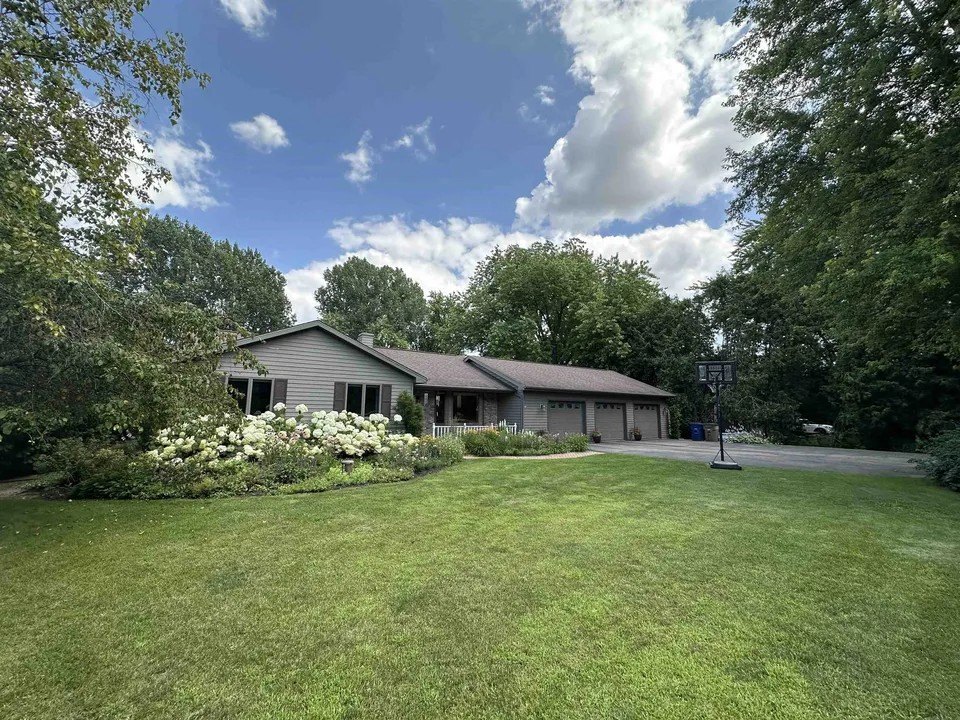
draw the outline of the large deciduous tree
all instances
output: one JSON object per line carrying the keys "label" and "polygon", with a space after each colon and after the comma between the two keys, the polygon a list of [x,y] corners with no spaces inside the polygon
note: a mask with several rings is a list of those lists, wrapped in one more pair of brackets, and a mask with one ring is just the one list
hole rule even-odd
{"label": "large deciduous tree", "polygon": [[208,234],[197,227],[168,216],[161,218],[152,216],[147,219],[138,245],[137,259],[123,279],[126,287],[135,292],[154,292],[172,302],[189,304],[215,315],[225,328],[242,328],[249,333],[265,333],[288,326],[294,322],[291,306],[284,292],[285,280],[280,272],[268,264],[257,250],[243,248],[227,241],[214,241]]}
{"label": "large deciduous tree", "polygon": [[417,345],[423,326],[427,305],[422,288],[399,268],[375,265],[363,258],[353,257],[324,271],[324,285],[315,291],[318,313],[324,321],[347,335],[355,337],[362,332],[373,332],[377,343],[384,346],[406,348]]}
{"label": "large deciduous tree", "polygon": [[220,349],[230,341],[215,318],[189,305],[171,302],[156,292],[126,293],[115,281],[138,257],[137,241],[145,214],[141,206],[152,184],[167,174],[152,161],[137,124],[147,109],[165,107],[171,123],[179,117],[182,84],[206,78],[186,64],[184,43],[178,35],[151,30],[138,37],[145,0],[5,0],[0,7],[0,372],[0,435],[42,444],[62,436],[129,437],[171,421],[185,407],[226,408],[227,397],[214,372]]}
{"label": "large deciduous tree", "polygon": [[[754,305],[758,325],[771,308],[786,309],[789,324],[809,318],[819,326],[813,334],[835,351],[835,364],[825,382],[839,401],[838,421],[852,441],[876,447],[904,446],[957,414],[960,403],[960,173],[960,6],[948,1],[742,0],[735,18],[749,29],[726,56],[746,67],[739,75],[735,124],[744,135],[756,137],[754,146],[730,156],[738,193],[732,212],[743,224],[734,275],[747,276],[770,303]],[[784,337],[781,342],[804,342],[800,337]]]}
{"label": "large deciduous tree", "polygon": [[465,301],[469,309],[467,318],[474,347],[485,354],[523,360],[533,360],[567,364],[575,355],[574,332],[579,323],[578,312],[599,281],[599,271],[593,256],[579,240],[572,240],[560,245],[541,241],[529,247],[511,246],[503,250],[497,249],[477,266],[465,295]]}
{"label": "large deciduous tree", "polygon": [[[147,0],[5,0],[0,9],[0,137],[3,143],[0,190],[1,271],[8,277],[14,272],[96,284],[103,264],[123,262],[128,256],[124,233],[101,232],[103,223],[134,224],[144,216],[138,203],[147,201],[151,187],[169,176],[154,162],[138,123],[148,108],[155,112],[164,105],[170,122],[176,124],[181,112],[181,86],[193,79],[205,85],[207,78],[187,64],[182,36],[172,33],[137,35],[136,27]],[[58,325],[47,296],[20,286],[16,292],[7,289],[6,310],[26,310],[54,328]],[[59,236],[59,243],[49,243],[51,232]]]}

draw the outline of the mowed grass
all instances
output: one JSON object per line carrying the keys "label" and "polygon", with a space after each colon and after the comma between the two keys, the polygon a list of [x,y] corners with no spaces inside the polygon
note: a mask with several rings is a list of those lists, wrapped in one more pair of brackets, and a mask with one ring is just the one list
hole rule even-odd
{"label": "mowed grass", "polygon": [[960,496],[916,480],[755,469],[737,473],[712,471],[700,464],[627,457],[603,456],[563,461],[473,461],[412,482],[308,495],[203,501],[109,502],[1,501],[0,510],[0,718],[580,718],[957,718],[960,710]]}

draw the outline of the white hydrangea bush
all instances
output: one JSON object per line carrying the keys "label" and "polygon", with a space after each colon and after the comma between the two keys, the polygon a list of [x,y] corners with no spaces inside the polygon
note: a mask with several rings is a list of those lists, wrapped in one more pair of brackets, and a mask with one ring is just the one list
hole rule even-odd
{"label": "white hydrangea bush", "polygon": [[334,457],[359,458],[388,451],[393,448],[415,445],[419,439],[409,434],[392,434],[387,431],[389,418],[376,413],[365,417],[345,411],[321,411],[310,413],[306,405],[296,405],[294,417],[286,417],[286,405],[278,402],[273,409],[257,416],[249,415],[240,419],[228,414],[215,418],[209,415],[200,416],[177,426],[161,430],[155,441],[156,447],[146,455],[158,464],[177,465],[183,463],[197,464],[211,468],[256,461],[262,458],[267,451],[295,449],[307,455],[329,454]]}

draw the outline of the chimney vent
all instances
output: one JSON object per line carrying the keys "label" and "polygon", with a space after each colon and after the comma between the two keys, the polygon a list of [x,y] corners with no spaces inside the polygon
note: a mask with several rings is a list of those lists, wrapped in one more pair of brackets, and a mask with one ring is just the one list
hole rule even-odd
{"label": "chimney vent", "polygon": [[374,347],[374,334],[369,332],[364,332],[359,334],[358,339],[360,343],[369,347]]}

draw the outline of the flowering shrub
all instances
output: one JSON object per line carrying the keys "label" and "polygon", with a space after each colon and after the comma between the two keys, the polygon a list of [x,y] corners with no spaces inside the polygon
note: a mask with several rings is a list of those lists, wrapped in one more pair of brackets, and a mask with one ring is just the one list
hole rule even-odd
{"label": "flowering shrub", "polygon": [[748,431],[734,431],[724,433],[724,440],[731,443],[758,445],[763,444],[770,444],[769,440],[761,435]]}
{"label": "flowering shrub", "polygon": [[258,416],[249,415],[239,419],[228,414],[218,418],[209,415],[201,416],[160,432],[156,439],[157,447],[146,454],[153,463],[172,466],[186,464],[202,466],[212,470],[260,460],[268,453],[273,454],[295,449],[299,455],[359,458],[385,452],[389,449],[416,444],[417,439],[410,435],[389,434],[387,430],[388,418],[379,414],[372,414],[366,418],[349,412],[321,411],[309,414],[306,405],[295,406],[295,417],[286,417],[286,406],[279,402],[273,409]]}
{"label": "flowering shrub", "polygon": [[511,433],[504,430],[490,429],[466,432],[461,437],[467,453],[476,456],[484,457],[501,456],[530,456],[587,451],[587,437],[583,435],[571,435],[565,436],[542,434],[526,431],[518,433]]}
{"label": "flowering shrub", "polygon": [[449,436],[437,438],[429,436],[420,437],[418,442],[412,445],[400,445],[374,457],[373,462],[378,465],[393,468],[409,470],[413,472],[422,472],[447,467],[463,460],[464,452],[464,446],[459,437]]}

